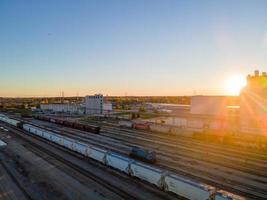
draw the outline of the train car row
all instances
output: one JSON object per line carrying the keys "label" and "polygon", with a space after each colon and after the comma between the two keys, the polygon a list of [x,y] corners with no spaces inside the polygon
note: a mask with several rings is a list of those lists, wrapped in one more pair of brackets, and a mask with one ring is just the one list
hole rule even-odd
{"label": "train car row", "polygon": [[[149,122],[133,122],[129,120],[120,120],[118,123],[120,127],[132,128],[142,130],[148,130],[158,132],[166,133],[170,133],[175,132],[176,129],[173,129],[178,127],[179,129],[186,128],[186,125],[176,126],[172,126],[157,124]],[[196,129],[199,130],[200,128]]]}
{"label": "train car row", "polygon": [[[129,156],[131,157],[147,163],[154,164],[156,161],[156,152],[154,151],[133,146],[130,151]],[[62,120],[60,120],[42,116],[41,117],[39,116],[34,118],[55,123],[66,126],[66,123],[70,124],[69,123],[69,121],[64,121],[66,122],[65,124],[61,122],[65,122]],[[58,133],[60,133],[60,131],[54,130],[50,128],[34,124],[30,122],[27,122],[27,124],[33,125],[36,127],[41,128],[48,131],[52,131]],[[70,126],[73,128],[74,128],[81,130],[85,130],[80,127],[77,127],[81,125],[83,126],[85,125],[81,124],[75,123],[75,126]],[[72,123],[71,121],[70,123]]]}
{"label": "train car row", "polygon": [[189,120],[183,119],[183,121],[178,125],[173,125],[161,124],[149,122],[135,122],[124,120],[119,121],[119,126],[122,127],[132,128],[142,130],[149,130],[157,132],[168,133],[173,133],[177,132],[177,128],[179,128],[178,130],[184,129],[193,130],[191,131],[201,132],[206,129],[216,130],[220,129],[220,126],[216,126],[214,123],[208,124],[200,120]]}
{"label": "train car row", "polygon": [[75,122],[73,122],[66,120],[56,118],[52,118],[45,116],[39,115],[34,116],[35,119],[46,121],[54,123],[68,127],[80,130],[97,134],[99,134],[100,131],[100,127],[98,126],[91,125],[87,125]]}
{"label": "train car row", "polygon": [[[169,134],[185,136],[192,137],[198,140],[202,140],[214,143],[219,143],[231,145],[243,148],[247,148],[251,149],[267,151],[267,139],[262,135],[256,135],[238,132],[237,130],[225,131],[224,127],[214,122],[207,124],[200,120],[194,120],[196,121],[191,120],[181,126],[173,126],[161,124],[149,123],[137,123],[130,121],[119,121],[119,126],[124,127],[161,133],[165,134]],[[188,131],[182,131],[186,129]]]}
{"label": "train car row", "polygon": [[148,122],[136,121],[134,122],[130,120],[120,120],[118,125],[122,126],[134,128],[139,129],[154,130],[160,132],[172,132],[173,127],[190,130],[194,131],[201,132],[208,129],[211,130],[230,130],[232,131],[238,129],[238,125],[235,123],[233,126],[233,122],[230,122],[224,119],[213,119],[193,118],[172,117],[162,120],[159,119],[152,122]]}
{"label": "train car row", "polygon": [[[157,152],[142,148],[141,148],[134,146],[132,146],[130,151],[129,156],[135,159],[137,159],[144,162],[152,164],[156,163],[156,153]],[[27,122],[27,124],[29,124],[42,129],[44,130],[51,131],[55,132],[60,134],[61,131],[56,130],[46,127],[42,126]],[[21,125],[20,126],[21,128]]]}
{"label": "train car row", "polygon": [[158,187],[159,189],[179,195],[188,199],[201,200],[213,200],[211,199],[220,200],[235,199],[237,200],[246,199],[242,197],[222,190],[218,190],[214,187],[201,183],[195,182],[179,176],[173,173],[135,160],[122,155],[89,145],[55,133],[51,131],[48,131],[38,127],[12,119],[2,115],[0,117],[0,121],[3,121],[11,125],[21,128],[29,133],[43,138],[59,145],[83,155],[84,156],[95,160],[107,166],[108,166],[132,176],[148,182]]}

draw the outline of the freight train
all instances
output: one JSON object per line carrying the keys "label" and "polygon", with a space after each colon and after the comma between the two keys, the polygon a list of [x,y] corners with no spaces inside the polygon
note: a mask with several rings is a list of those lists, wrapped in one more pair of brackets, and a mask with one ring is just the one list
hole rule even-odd
{"label": "freight train", "polygon": [[118,122],[118,123],[120,127],[128,128],[132,128],[142,130],[150,130],[150,126],[149,123],[140,123],[134,122],[127,120],[122,120]]}
{"label": "freight train", "polygon": [[40,120],[41,120],[58,124],[64,126],[76,129],[83,131],[89,132],[92,133],[99,134],[100,130],[100,127],[98,126],[91,125],[87,125],[79,123],[66,120],[56,118],[52,118],[45,116],[39,115],[35,115],[34,118]]}
{"label": "freight train", "polygon": [[222,190],[220,190],[212,186],[202,183],[190,180],[186,178],[180,176],[169,171],[164,170],[158,167],[152,166],[146,164],[129,158],[125,156],[96,147],[92,146],[89,146],[86,144],[58,134],[54,132],[42,129],[42,128],[13,119],[10,118],[4,115],[0,115],[0,121],[4,122],[8,124],[22,129],[28,133],[42,138],[50,141],[56,144],[64,147],[70,150],[80,154],[84,156],[95,160],[103,164],[116,170],[118,170],[131,176],[147,182],[154,185],[160,189],[166,192],[170,192],[178,195],[183,197],[187,199],[202,200],[245,200],[245,198],[235,194]]}

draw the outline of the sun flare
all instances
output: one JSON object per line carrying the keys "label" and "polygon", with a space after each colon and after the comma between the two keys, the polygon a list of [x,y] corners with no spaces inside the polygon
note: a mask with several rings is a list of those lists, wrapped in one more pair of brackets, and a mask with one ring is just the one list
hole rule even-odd
{"label": "sun flare", "polygon": [[239,75],[234,75],[236,76],[229,77],[225,82],[225,88],[226,92],[230,95],[239,95],[241,90],[242,90],[242,88],[246,86],[246,80],[243,76]]}

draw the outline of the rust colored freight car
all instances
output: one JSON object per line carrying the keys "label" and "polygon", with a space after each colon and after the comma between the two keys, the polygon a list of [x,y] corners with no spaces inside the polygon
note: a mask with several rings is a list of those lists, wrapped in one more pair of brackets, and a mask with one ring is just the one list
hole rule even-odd
{"label": "rust colored freight car", "polygon": [[147,124],[138,123],[134,123],[133,126],[133,128],[141,130],[149,130],[149,125]]}
{"label": "rust colored freight car", "polygon": [[82,131],[84,130],[84,125],[79,123],[73,123],[73,127],[79,130],[83,130]]}
{"label": "rust colored freight car", "polygon": [[64,125],[64,121],[60,119],[55,119],[55,123],[57,124]]}
{"label": "rust colored freight car", "polygon": [[84,131],[91,132],[98,134],[100,131],[100,127],[98,126],[88,125],[84,125]]}
{"label": "rust colored freight car", "polygon": [[74,123],[70,121],[65,121],[64,119],[63,124],[64,126],[73,128],[74,127]]}
{"label": "rust colored freight car", "polygon": [[44,116],[42,116],[43,120],[46,121],[50,122],[52,120],[48,117]]}
{"label": "rust colored freight car", "polygon": [[80,124],[82,123],[73,122],[66,120],[55,118],[51,118],[44,116],[39,115],[35,116],[35,118],[40,120],[47,121],[61,125],[72,128],[77,129],[83,131],[85,131],[97,134],[100,132],[100,127],[98,126],[88,125]]}
{"label": "rust colored freight car", "polygon": [[34,118],[41,120],[43,120],[43,117],[39,115],[38,115]]}

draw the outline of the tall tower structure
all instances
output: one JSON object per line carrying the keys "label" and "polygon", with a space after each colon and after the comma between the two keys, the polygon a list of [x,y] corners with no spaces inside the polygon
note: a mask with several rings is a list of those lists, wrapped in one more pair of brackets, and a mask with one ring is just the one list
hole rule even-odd
{"label": "tall tower structure", "polygon": [[102,114],[103,112],[103,95],[101,94],[97,94],[93,96],[86,96],[85,98],[86,114],[90,114],[88,115],[95,114]]}
{"label": "tall tower structure", "polygon": [[240,125],[241,131],[250,133],[261,134],[267,134],[267,76],[266,72],[262,72],[262,75],[257,69],[253,75],[247,75],[247,85],[242,91],[240,95]]}

